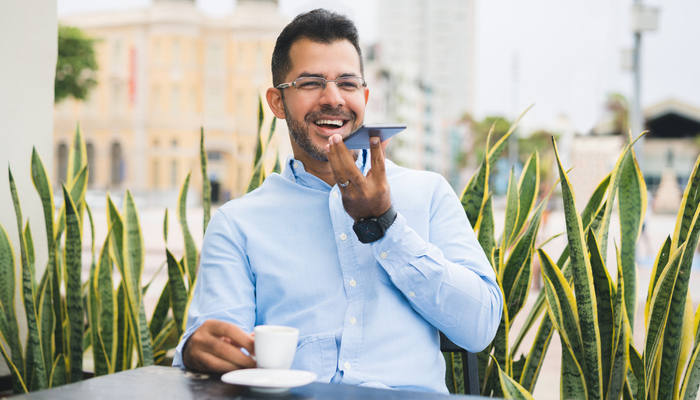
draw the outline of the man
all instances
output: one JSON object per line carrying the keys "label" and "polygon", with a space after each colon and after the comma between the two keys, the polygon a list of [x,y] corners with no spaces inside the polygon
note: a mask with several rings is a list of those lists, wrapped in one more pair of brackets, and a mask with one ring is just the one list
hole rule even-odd
{"label": "man", "polygon": [[267,92],[267,101],[274,114],[287,122],[294,151],[281,175],[271,174],[260,188],[221,207],[208,226],[202,250],[198,281],[188,314],[187,326],[173,364],[201,371],[223,372],[256,366],[248,354],[254,353],[252,331],[256,324],[294,325],[301,333],[292,368],[314,371],[322,382],[445,392],[445,361],[439,350],[439,329],[464,349],[479,351],[491,342],[500,321],[503,300],[493,271],[475,237],[459,201],[447,182],[437,174],[403,169],[384,159],[385,146],[374,137],[369,151],[349,152],[341,139],[362,125],[369,92],[363,78],[363,66],[356,28],[348,18],[322,9],[297,16],[279,35],[272,58],[273,86]]}

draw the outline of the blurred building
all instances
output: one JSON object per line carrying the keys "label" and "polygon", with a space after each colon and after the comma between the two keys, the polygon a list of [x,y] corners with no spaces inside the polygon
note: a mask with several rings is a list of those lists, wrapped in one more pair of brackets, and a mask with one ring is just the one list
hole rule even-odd
{"label": "blurred building", "polygon": [[[199,147],[200,127],[204,128],[206,149],[209,160],[208,171],[214,199],[220,201],[243,194],[248,183],[257,141],[258,99],[271,84],[270,61],[276,37],[288,21],[278,11],[278,0],[239,0],[233,14],[219,18],[211,18],[199,12],[193,0],[155,0],[149,8],[135,10],[72,16],[61,20],[62,24],[78,27],[97,40],[96,51],[99,67],[97,85],[85,103],[69,99],[56,106],[54,129],[57,179],[65,179],[69,145],[78,122],[86,140],[90,172],[89,189],[119,191],[127,188],[156,202],[177,193],[188,173],[193,172],[190,187],[200,187]],[[289,146],[286,132],[279,132],[275,135],[285,155]]]}
{"label": "blurred building", "polygon": [[407,131],[396,136],[389,148],[395,161],[410,167],[433,170],[448,176],[452,175],[453,162],[464,131],[457,122],[467,113],[471,113],[473,108],[474,90],[475,5],[473,0],[378,0],[379,40],[372,53],[376,62],[376,74],[385,81],[382,86],[387,90],[381,106],[386,115],[370,114],[378,122],[402,122],[408,126]]}

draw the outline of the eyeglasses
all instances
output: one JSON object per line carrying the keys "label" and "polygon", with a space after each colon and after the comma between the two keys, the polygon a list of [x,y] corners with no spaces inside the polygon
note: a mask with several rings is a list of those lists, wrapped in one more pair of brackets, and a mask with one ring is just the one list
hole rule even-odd
{"label": "eyeglasses", "polygon": [[284,89],[292,86],[299,90],[309,92],[319,92],[326,88],[327,83],[332,82],[343,92],[352,93],[359,91],[363,87],[367,87],[364,78],[357,76],[344,76],[333,80],[327,80],[321,77],[298,77],[295,81],[288,83],[283,83],[277,86],[276,89]]}

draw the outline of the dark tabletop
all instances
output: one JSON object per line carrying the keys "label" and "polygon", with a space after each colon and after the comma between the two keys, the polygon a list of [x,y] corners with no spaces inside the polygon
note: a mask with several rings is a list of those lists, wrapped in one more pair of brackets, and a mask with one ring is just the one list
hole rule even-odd
{"label": "dark tabletop", "polygon": [[[29,399],[76,400],[84,399],[97,400],[125,399],[172,400],[209,399],[216,400],[225,399],[248,400],[299,400],[303,399],[332,400],[348,400],[352,399],[373,400],[388,400],[392,399],[413,400],[447,399],[446,395],[380,389],[364,388],[346,385],[315,383],[293,389],[289,392],[282,394],[266,394],[253,392],[245,387],[223,383],[217,375],[210,376],[195,374],[171,367],[150,366],[91,379],[51,389],[13,397],[12,399],[22,400]],[[479,398],[470,396],[451,396],[455,398]]]}

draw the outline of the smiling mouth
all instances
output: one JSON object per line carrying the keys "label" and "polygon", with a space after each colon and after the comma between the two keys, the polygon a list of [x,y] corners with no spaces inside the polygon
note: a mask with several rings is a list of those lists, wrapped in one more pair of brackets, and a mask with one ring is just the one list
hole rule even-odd
{"label": "smiling mouth", "polygon": [[314,122],[314,124],[320,127],[327,129],[337,129],[343,127],[346,123],[348,121],[341,120],[323,119],[319,119]]}

